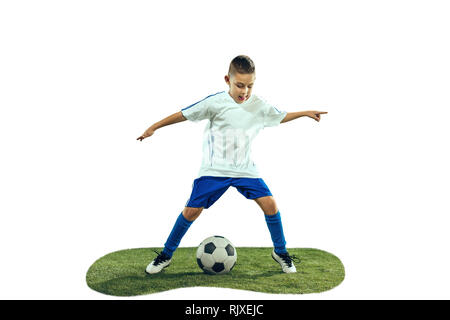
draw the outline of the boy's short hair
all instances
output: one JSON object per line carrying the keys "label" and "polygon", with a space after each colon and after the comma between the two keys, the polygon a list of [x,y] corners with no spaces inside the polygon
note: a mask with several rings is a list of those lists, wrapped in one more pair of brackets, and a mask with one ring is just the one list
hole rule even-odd
{"label": "boy's short hair", "polygon": [[230,64],[228,74],[229,76],[234,75],[237,71],[237,73],[246,74],[251,74],[255,72],[255,66],[253,61],[248,56],[244,55],[239,55],[232,60]]}

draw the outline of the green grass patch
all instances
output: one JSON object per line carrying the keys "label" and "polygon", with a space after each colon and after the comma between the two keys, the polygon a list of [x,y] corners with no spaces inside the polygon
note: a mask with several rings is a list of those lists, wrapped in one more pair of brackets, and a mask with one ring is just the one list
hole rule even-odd
{"label": "green grass patch", "polygon": [[296,263],[297,273],[293,274],[286,274],[281,271],[281,267],[271,257],[272,248],[263,248],[241,247],[236,248],[238,256],[237,263],[230,273],[223,275],[207,275],[198,267],[195,255],[197,248],[190,247],[188,248],[178,248],[174,254],[171,265],[159,274],[149,275],[145,274],[145,268],[156,256],[153,250],[161,251],[163,248],[145,248],[122,250],[108,254],[96,261],[89,269],[86,276],[87,285],[95,291],[114,296],[134,296],[160,292],[178,288],[195,287],[219,287],[280,294],[301,294],[322,292],[332,289],[341,283],[345,276],[344,266],[336,256],[322,250],[306,248],[290,248],[289,253],[302,259],[300,263]]}

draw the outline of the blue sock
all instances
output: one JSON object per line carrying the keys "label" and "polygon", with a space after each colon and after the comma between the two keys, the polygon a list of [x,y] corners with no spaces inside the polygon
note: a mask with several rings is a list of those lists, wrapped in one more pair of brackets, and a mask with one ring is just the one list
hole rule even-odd
{"label": "blue sock", "polygon": [[285,248],[286,242],[284,236],[282,224],[279,210],[276,214],[272,215],[265,215],[265,219],[271,236],[274,247],[275,253],[280,254],[287,253],[286,246]]}
{"label": "blue sock", "polygon": [[165,246],[162,252],[166,255],[170,257],[172,257],[173,253],[177,248],[182,238],[185,234],[191,225],[193,221],[188,221],[181,213],[178,217],[168,238],[165,244],[163,245]]}

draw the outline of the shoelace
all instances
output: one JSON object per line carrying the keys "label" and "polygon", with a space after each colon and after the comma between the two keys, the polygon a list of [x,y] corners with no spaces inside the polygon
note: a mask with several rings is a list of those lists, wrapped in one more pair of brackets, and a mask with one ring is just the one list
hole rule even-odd
{"label": "shoelace", "polygon": [[286,254],[280,255],[279,255],[288,266],[290,267],[292,266],[292,262],[300,263],[300,258],[296,257],[298,256],[292,255],[292,256],[287,253]]}
{"label": "shoelace", "polygon": [[168,260],[167,256],[162,253],[159,252],[154,250],[154,251],[157,255],[157,257],[155,259],[154,266],[156,266]]}

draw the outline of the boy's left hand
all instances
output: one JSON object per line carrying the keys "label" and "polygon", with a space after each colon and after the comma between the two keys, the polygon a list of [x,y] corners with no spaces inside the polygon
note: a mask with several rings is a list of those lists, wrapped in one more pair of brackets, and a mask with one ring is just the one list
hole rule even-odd
{"label": "boy's left hand", "polygon": [[305,116],[307,116],[317,121],[318,122],[319,122],[321,118],[320,115],[323,114],[327,114],[327,112],[317,111],[305,111]]}

